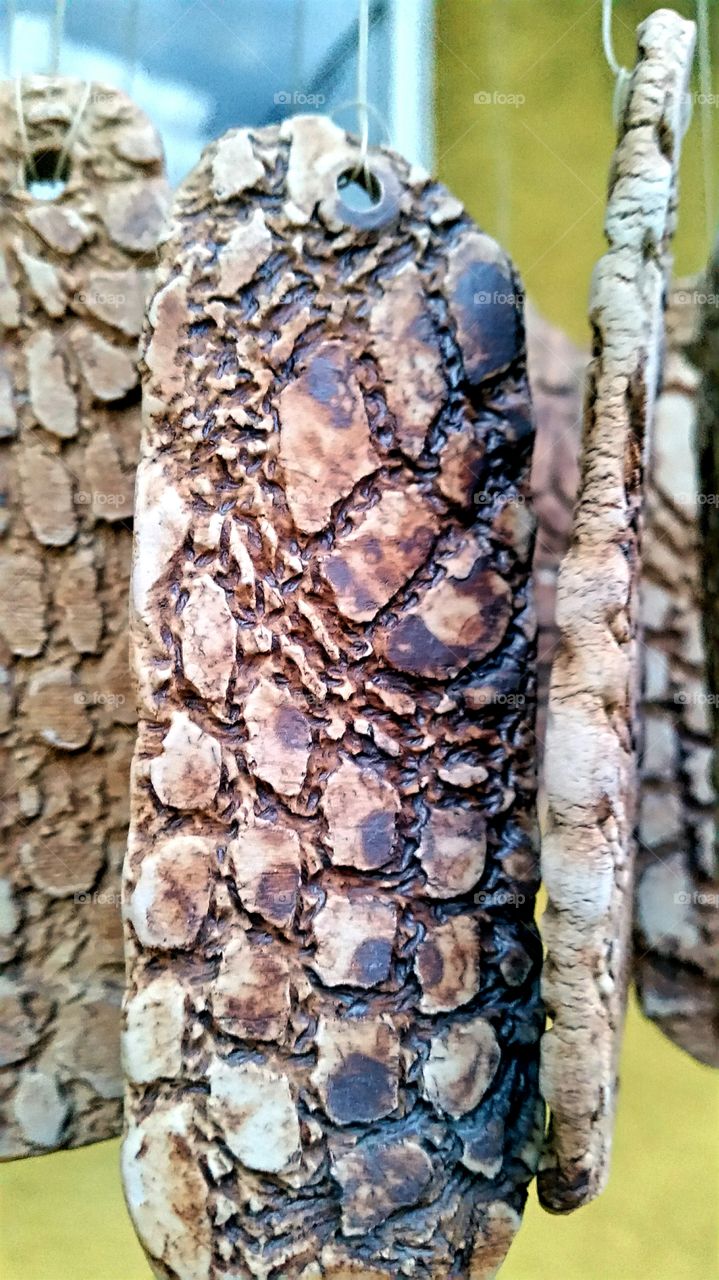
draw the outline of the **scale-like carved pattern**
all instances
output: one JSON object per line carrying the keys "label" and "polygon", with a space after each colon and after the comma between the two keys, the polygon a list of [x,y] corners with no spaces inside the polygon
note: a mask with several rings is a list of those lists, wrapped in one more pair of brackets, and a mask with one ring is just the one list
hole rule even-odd
{"label": "scale-like carved pattern", "polygon": [[[712,398],[699,395],[701,369],[708,381],[716,357],[700,323],[698,299],[715,297],[709,280],[687,279],[674,286],[667,309],[663,384],[653,421],[641,558],[641,723],[639,837],[634,898],[635,938],[632,974],[644,1012],[668,1037],[703,1063],[719,1065],[717,964],[719,883],[715,849],[717,805],[713,779],[712,699],[704,635],[706,591],[702,583],[702,557],[708,550],[702,510],[716,507],[716,487],[708,467],[701,484],[697,444],[697,413],[705,403],[706,446],[714,447]],[[536,440],[532,469],[533,502],[537,521],[534,567],[538,627],[538,726],[543,720],[543,674],[557,644],[554,608],[559,553],[569,540],[578,480],[580,398],[576,372],[588,362],[563,334],[531,313],[528,328],[528,362],[536,422]]]}
{"label": "scale-like carved pattern", "polygon": [[370,1279],[494,1276],[519,1221],[542,1131],[537,1085],[540,953],[535,928],[534,621],[527,594],[532,532],[525,500],[532,437],[518,283],[508,259],[443,189],[387,151],[371,155],[384,192],[380,207],[354,219],[336,190],[337,175],[357,169],[357,145],[329,121],[302,116],[277,129],[232,133],[211,147],[179,193],[149,316],[145,427],[138,483],[132,634],[141,705],[125,888],[128,983],[125,1042],[129,1076],[123,1165],[129,1211],[158,1276]]}
{"label": "scale-like carved pattern", "polygon": [[639,691],[638,590],[640,526],[648,427],[659,387],[663,305],[675,217],[677,165],[687,114],[687,85],[694,43],[694,27],[668,10],[659,10],[639,27],[639,57],[619,123],[619,139],[611,171],[606,230],[609,247],[594,275],[590,313],[596,337],[587,386],[582,477],[571,546],[559,573],[557,620],[561,641],[551,680],[545,763],[548,816],[542,843],[542,872],[549,899],[543,925],[547,949],[543,983],[549,1013],[553,1020],[542,1045],[542,1092],[550,1108],[550,1127],[538,1183],[541,1200],[550,1210],[568,1211],[596,1195],[606,1181],[612,1132],[618,1058],[630,957],[636,790],[635,709]]}
{"label": "scale-like carved pattern", "polygon": [[589,356],[559,329],[548,322],[529,305],[526,312],[528,369],[535,420],[535,445],[532,458],[531,479],[532,504],[537,526],[533,565],[534,599],[538,628],[537,740],[540,758],[546,729],[546,713],[551,669],[560,639],[556,623],[556,596],[558,568],[570,542],[573,511],[579,483],[579,454],[582,418],[582,387]]}
{"label": "scale-like carved pattern", "polygon": [[651,451],[645,533],[642,546],[643,700],[641,795],[635,900],[635,978],[643,1009],[670,1037],[700,1061],[719,1067],[719,872],[716,857],[717,794],[715,788],[714,698],[711,693],[711,645],[707,653],[703,614],[711,628],[711,583],[703,580],[704,555],[714,573],[710,527],[716,516],[703,520],[704,510],[717,504],[716,479],[699,465],[697,416],[704,408],[707,452],[714,449],[719,415],[699,393],[702,366],[708,381],[718,361],[707,334],[700,331],[700,297],[712,291],[710,281],[687,281],[674,290],[667,313],[667,352],[663,390],[657,405]]}
{"label": "scale-like carved pattern", "polygon": [[[119,1023],[123,978],[119,886],[128,817],[128,782],[135,712],[128,674],[126,607],[130,562],[132,497],[139,428],[137,344],[155,244],[166,199],[160,143],[152,126],[122,93],[94,85],[80,121],[66,188],[52,203],[36,198],[26,189],[24,151],[13,84],[0,86],[0,183],[3,193],[0,233],[0,462],[4,495],[0,560],[1,771],[0,928],[2,1046],[0,1050],[0,1154],[8,1158],[109,1137],[122,1125]],[[84,96],[82,82],[36,78],[22,81],[23,114],[29,142],[40,167],[52,168]]]}

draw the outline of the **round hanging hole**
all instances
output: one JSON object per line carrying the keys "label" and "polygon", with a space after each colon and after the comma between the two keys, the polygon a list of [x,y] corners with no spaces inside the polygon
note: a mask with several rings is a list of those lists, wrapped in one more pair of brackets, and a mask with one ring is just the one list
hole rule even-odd
{"label": "round hanging hole", "polygon": [[25,188],[36,200],[51,201],[57,199],[65,190],[70,174],[70,161],[68,156],[61,156],[60,150],[44,150],[36,152],[25,164]]}
{"label": "round hanging hole", "polygon": [[366,168],[355,170],[347,170],[340,174],[337,180],[337,187],[343,204],[354,213],[365,213],[376,208],[381,204],[383,197],[383,190],[382,185],[376,175]]}

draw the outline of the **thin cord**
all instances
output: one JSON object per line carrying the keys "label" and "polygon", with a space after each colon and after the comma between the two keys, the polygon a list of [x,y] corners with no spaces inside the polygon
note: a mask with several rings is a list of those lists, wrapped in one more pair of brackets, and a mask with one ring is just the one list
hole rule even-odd
{"label": "thin cord", "polygon": [[612,0],[603,0],[602,19],[602,34],[604,51],[607,62],[613,74],[617,77],[623,69],[617,61],[613,46],[612,27],[613,7]]}
{"label": "thin cord", "polygon": [[59,72],[61,49],[64,36],[66,8],[67,0],[56,0],[54,19],[52,27],[51,54],[51,65],[50,70],[52,75],[57,76]]}
{"label": "thin cord", "polygon": [[22,149],[22,154],[27,167],[27,175],[32,181],[37,175],[34,154],[31,149],[24,114],[22,79],[21,75],[17,75],[15,79],[15,90],[14,94],[18,131]]}
{"label": "thin cord", "polygon": [[708,0],[697,0],[698,53],[699,65],[701,137],[703,168],[704,199],[707,237],[709,244],[713,243],[715,230],[714,185],[712,160],[713,154],[713,109],[711,56],[709,32]]}
{"label": "thin cord", "polygon": [[295,0],[295,17],[292,42],[292,90],[295,95],[305,91],[304,79],[305,63],[306,6],[304,0]]}
{"label": "thin cord", "polygon": [[357,92],[358,116],[360,123],[360,162],[359,167],[362,171],[366,170],[369,136],[368,86],[369,82],[369,20],[370,0],[359,0],[358,28],[357,75]]}
{"label": "thin cord", "polygon": [[390,145],[391,140],[388,122],[376,106],[372,102],[360,103],[356,100],[346,100],[335,105],[328,114],[333,121],[342,112],[351,110],[356,112],[361,105],[378,124],[382,132],[381,145]]}
{"label": "thin cord", "polygon": [[[501,244],[508,246],[511,234],[512,192],[512,141],[510,121],[511,112],[500,110],[496,112],[497,119],[493,130],[494,174],[496,186],[496,220],[497,236]],[[508,6],[500,6],[498,11],[499,33],[493,52],[492,64],[497,72],[497,82],[501,83],[507,79],[507,64],[504,60],[507,51],[511,46],[511,35],[508,23]]]}
{"label": "thin cord", "polygon": [[128,94],[133,92],[138,66],[139,48],[138,44],[139,22],[139,0],[129,0],[127,32]]}
{"label": "thin cord", "polygon": [[61,178],[64,166],[70,155],[77,139],[81,123],[92,93],[92,84],[89,80],[85,85],[75,116],[67,133],[55,167],[54,180],[58,182]]}
{"label": "thin cord", "polygon": [[613,0],[602,0],[602,38],[605,57],[610,69],[615,77],[615,89],[613,103],[613,113],[615,121],[619,119],[625,104],[631,73],[618,62],[614,49],[612,33]]}
{"label": "thin cord", "polygon": [[16,7],[15,0],[6,0],[6,73],[9,79],[12,75],[13,53],[13,44],[16,14]]}

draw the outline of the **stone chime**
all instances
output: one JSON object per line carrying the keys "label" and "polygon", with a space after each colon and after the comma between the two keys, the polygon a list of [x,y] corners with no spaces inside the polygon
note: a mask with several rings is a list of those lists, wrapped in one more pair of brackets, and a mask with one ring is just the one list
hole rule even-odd
{"label": "stone chime", "polygon": [[[581,357],[551,359],[561,339],[529,326],[538,433],[535,446],[519,279],[510,261],[444,188],[386,148],[369,151],[323,116],[296,117],[275,128],[233,131],[211,145],[176,195],[166,225],[161,153],[154,131],[122,95],[61,80],[32,80],[0,97],[8,207],[3,243],[0,415],[7,493],[0,630],[5,658],[6,839],[3,849],[4,1038],[0,1096],[2,1154],[26,1155],[116,1134],[125,1084],[124,1191],[154,1274],[167,1280],[381,1280],[495,1276],[516,1231],[532,1176],[548,1209],[570,1210],[595,1195],[606,1178],[637,869],[634,972],[647,1013],[701,1060],[716,1060],[711,919],[695,905],[714,872],[713,727],[695,694],[711,686],[712,626],[703,629],[703,550],[717,531],[700,527],[692,423],[700,420],[701,484],[714,472],[717,362],[711,315],[698,338],[673,311],[662,395],[663,315],[694,27],[663,9],[640,27],[638,60],[621,111],[606,225],[609,248],[595,275],[583,456],[573,426]],[[55,204],[36,202],[24,184],[29,160],[64,156],[68,128],[74,133],[66,190]],[[138,367],[143,383],[129,633],[139,713],[127,693],[125,595],[139,420]],[[126,971],[122,1071],[118,1060],[122,948],[113,907],[126,840],[128,784],[131,816],[123,878]],[[538,810],[543,810],[542,871],[549,894],[544,971],[533,905],[540,877]],[[536,680],[548,709],[542,800],[537,804]],[[530,574],[535,556],[542,642],[538,666]],[[668,862],[691,896],[678,907],[662,876]],[[666,484],[679,449],[686,486],[681,502]],[[376,198],[362,211],[349,198],[358,174]],[[529,468],[540,526],[535,550]],[[684,434],[671,431],[679,396]]]}
{"label": "stone chime", "polygon": [[[113,1136],[122,1124],[122,1080],[119,1057],[123,962],[119,907],[121,866],[127,839],[129,776],[136,716],[127,660],[127,610],[134,480],[140,428],[137,342],[167,200],[161,143],[153,127],[124,95],[97,84],[88,92],[79,80],[37,78],[0,87],[0,180],[3,192],[0,265],[0,460],[3,494],[0,593],[2,823],[0,945],[3,962],[0,1088],[0,1156],[18,1156]],[[27,179],[61,171],[67,158],[71,170],[60,202],[33,197]],[[81,128],[70,158],[62,150],[74,120]]]}

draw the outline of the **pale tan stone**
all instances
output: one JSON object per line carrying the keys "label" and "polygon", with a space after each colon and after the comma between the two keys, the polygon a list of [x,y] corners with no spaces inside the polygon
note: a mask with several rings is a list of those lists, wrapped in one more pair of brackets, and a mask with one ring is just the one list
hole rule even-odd
{"label": "pale tan stone", "polygon": [[207,1207],[207,1184],[187,1144],[187,1134],[191,1125],[192,1104],[190,1098],[177,1101],[164,1101],[141,1119],[130,1118],[122,1154],[123,1183],[130,1216],[150,1256],[169,1265],[179,1280],[210,1280],[212,1255],[212,1233]]}
{"label": "pale tan stone", "polygon": [[312,740],[309,722],[296,706],[291,696],[282,687],[262,678],[246,699],[243,715],[250,735],[244,750],[249,768],[282,795],[295,796],[301,791],[309,760]]}
{"label": "pale tan stone", "polygon": [[256,208],[248,221],[242,223],[234,228],[228,241],[220,250],[218,260],[219,266],[218,291],[221,295],[231,297],[248,284],[259,267],[266,261],[272,249],[272,240],[261,209]]}
{"label": "pale tan stone", "polygon": [[170,972],[161,972],[142,989],[128,998],[125,1008],[125,1025],[123,1037],[123,1067],[130,1080],[139,1084],[178,1077],[182,1071],[182,1043],[187,1017],[186,1009],[188,993],[184,984]]}
{"label": "pale tan stone", "polygon": [[221,765],[221,751],[218,741],[207,733],[184,712],[174,711],[172,715],[169,729],[162,742],[162,753],[150,762],[150,777],[154,789],[162,803],[183,810],[207,808],[219,788]]}
{"label": "pale tan stone", "polygon": [[185,674],[201,695],[214,702],[224,700],[236,657],[236,626],[225,592],[207,575],[203,575],[191,584],[187,601],[182,612],[182,651]]}
{"label": "pale tan stone", "polygon": [[281,825],[253,822],[239,832],[237,839],[228,846],[228,854],[240,899],[249,912],[257,914],[278,927],[285,927],[291,924],[296,911],[301,880],[301,851],[299,838],[292,829],[286,829]]}
{"label": "pale tan stone", "polygon": [[387,377],[387,403],[396,420],[399,446],[415,459],[422,451],[428,430],[443,404],[446,392],[438,343],[418,270],[411,262],[389,280],[379,303],[371,311],[371,325],[372,345],[381,369]]}
{"label": "pale tan stone", "polygon": [[423,1095],[437,1108],[454,1116],[463,1115],[479,1105],[497,1070],[501,1055],[497,1039],[491,1024],[484,1019],[479,1018],[450,1027],[431,1040],[429,1056],[423,1067]]}
{"label": "pale tan stone", "polygon": [[208,1107],[210,1115],[217,1118],[230,1148],[246,1167],[267,1173],[280,1174],[300,1154],[300,1127],[287,1076],[253,1062],[234,1064],[215,1059],[209,1070],[210,1092]]}
{"label": "pale tan stone", "polygon": [[64,439],[76,436],[78,429],[77,404],[76,396],[69,383],[65,363],[49,331],[39,330],[28,341],[25,348],[30,404],[38,422],[50,432]]}
{"label": "pale tan stone", "polygon": [[151,854],[144,859],[136,881],[129,895],[127,915],[141,942],[148,947],[166,948],[188,948],[193,944],[209,910],[211,879],[211,861],[214,851],[214,842],[201,837],[176,835],[157,842]]}
{"label": "pale tan stone", "polygon": [[68,1103],[63,1097],[54,1078],[39,1070],[31,1070],[23,1075],[14,1097],[13,1111],[24,1138],[30,1145],[53,1149],[59,1145],[63,1126],[69,1110]]}
{"label": "pale tan stone", "polygon": [[395,905],[370,894],[358,894],[350,898],[331,890],[326,895],[324,903],[313,919],[312,930],[317,945],[313,966],[323,981],[329,986],[347,985],[370,988],[388,979],[397,925],[397,911]]}
{"label": "pale tan stone", "polygon": [[322,808],[328,823],[328,841],[333,862],[340,866],[352,866],[362,870],[375,870],[389,861],[392,856],[395,839],[396,816],[400,809],[400,800],[393,786],[375,770],[367,767],[363,768],[350,759],[343,759],[338,768],[329,776],[322,800]]}
{"label": "pale tan stone", "polygon": [[448,898],[470,891],[478,882],[484,869],[486,853],[486,829],[482,819],[473,809],[453,808],[437,808],[431,814],[423,830],[417,854],[427,878],[426,891],[431,897]]}
{"label": "pale tan stone", "polygon": [[479,990],[480,956],[477,922],[466,916],[452,916],[444,923],[432,926],[419,946],[415,962],[415,969],[422,988],[420,1007],[427,1012],[438,1012],[452,1010],[471,1001]]}
{"label": "pale tan stone", "polygon": [[371,444],[366,413],[349,358],[338,344],[329,343],[315,351],[304,370],[280,395],[278,404],[281,428],[280,457],[284,472],[288,503],[297,527],[304,532],[316,532],[326,525],[334,504],[349,493],[357,481],[374,470],[378,461]]}
{"label": "pale tan stone", "polygon": [[94,395],[101,401],[112,401],[122,399],[137,383],[138,375],[134,353],[115,345],[96,332],[78,324],[73,330],[72,342],[81,373]]}
{"label": "pale tan stone", "polygon": [[264,166],[255,156],[248,130],[237,130],[225,135],[218,143],[212,164],[213,188],[218,199],[224,201],[240,195],[244,191],[261,183],[264,176]]}

